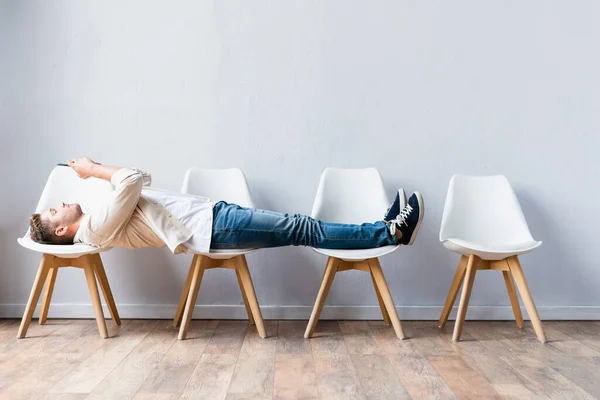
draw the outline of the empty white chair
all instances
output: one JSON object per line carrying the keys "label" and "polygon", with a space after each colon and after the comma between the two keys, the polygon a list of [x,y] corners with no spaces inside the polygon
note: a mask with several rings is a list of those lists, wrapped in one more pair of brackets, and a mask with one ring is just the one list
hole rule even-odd
{"label": "empty white chair", "polygon": [[444,209],[440,233],[440,240],[447,249],[462,255],[442,312],[439,323],[440,328],[445,324],[455,301],[461,284],[464,283],[453,336],[454,342],[460,339],[476,270],[502,270],[518,327],[522,327],[523,320],[513,280],[515,281],[520,292],[538,338],[542,343],[546,340],[538,314],[517,255],[528,253],[543,243],[533,239],[516,196],[506,177],[502,175],[480,177],[476,176],[454,175],[450,181]]}
{"label": "empty white chair", "polygon": [[[312,211],[312,218],[328,222],[358,224],[382,220],[385,212],[391,201],[387,198],[381,176],[376,168],[356,169],[326,168],[321,176]],[[398,244],[370,249],[346,250],[335,250],[314,248],[314,250],[329,257],[324,275],[308,325],[305,332],[305,338],[311,337],[315,328],[330,288],[337,272],[349,270],[358,270],[370,272],[385,323],[392,323],[398,338],[404,338],[405,336],[379,262],[378,257],[388,254],[398,249]]]}
{"label": "empty white chair", "polygon": [[[176,327],[180,322],[179,340],[185,339],[198,294],[204,271],[213,268],[227,268],[235,270],[250,323],[255,323],[260,337],[265,338],[266,333],[261,313],[247,264],[245,255],[258,249],[211,250],[207,253],[195,253],[180,299],[173,325]],[[222,200],[245,207],[254,207],[246,179],[242,171],[236,168],[228,169],[205,169],[191,168],[186,173],[182,189],[183,193],[206,196],[215,202]]]}
{"label": "empty white chair", "polygon": [[[58,269],[62,267],[78,267],[84,270],[100,334],[105,339],[108,335],[96,282],[97,278],[103,293],[112,318],[117,325],[121,323],[113,297],[99,253],[108,250],[108,248],[98,248],[83,244],[61,245],[47,245],[34,242],[30,237],[29,229],[23,237],[17,239],[19,244],[28,249],[42,254],[42,258],[18,333],[18,338],[23,338],[26,334],[42,290],[46,286],[39,319],[39,324],[44,324],[46,321]],[[112,187],[109,182],[96,178],[80,179],[74,171],[68,167],[57,166],[52,171],[45,186],[35,212],[39,213],[57,205],[62,201],[66,203],[80,203],[84,212],[105,199],[112,191]]]}

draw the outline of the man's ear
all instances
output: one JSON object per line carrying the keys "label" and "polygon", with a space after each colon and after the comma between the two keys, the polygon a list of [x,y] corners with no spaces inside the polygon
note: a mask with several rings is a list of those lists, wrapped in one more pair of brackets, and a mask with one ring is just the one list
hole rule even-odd
{"label": "man's ear", "polygon": [[67,226],[58,226],[55,230],[55,235],[60,237],[61,236],[65,235],[67,232]]}

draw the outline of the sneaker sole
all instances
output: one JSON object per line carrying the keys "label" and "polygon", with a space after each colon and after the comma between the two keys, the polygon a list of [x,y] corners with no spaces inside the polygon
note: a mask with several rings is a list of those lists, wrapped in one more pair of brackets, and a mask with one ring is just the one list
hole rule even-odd
{"label": "sneaker sole", "polygon": [[415,195],[419,204],[419,217],[416,225],[414,230],[413,231],[410,239],[407,245],[412,245],[416,239],[417,234],[421,225],[424,215],[424,203],[422,195],[418,192],[414,192]]}
{"label": "sneaker sole", "polygon": [[407,199],[406,194],[403,188],[398,189],[398,190],[400,201],[400,210],[404,209],[404,208],[407,204]]}

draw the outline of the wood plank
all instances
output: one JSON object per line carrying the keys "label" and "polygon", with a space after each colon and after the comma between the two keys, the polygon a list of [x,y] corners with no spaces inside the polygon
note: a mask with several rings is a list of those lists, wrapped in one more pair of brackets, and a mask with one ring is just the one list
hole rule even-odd
{"label": "wood plank", "polygon": [[484,378],[489,382],[493,384],[500,384],[523,385],[528,383],[528,381],[515,371],[504,361],[495,355],[489,354],[462,354],[461,356],[470,368],[479,371]]}
{"label": "wood plank", "polygon": [[306,321],[300,321],[280,320],[279,324],[277,345],[276,354],[311,354],[311,347],[310,340],[304,339],[304,330],[306,327]]}
{"label": "wood plank", "polygon": [[161,360],[177,340],[176,334],[178,330],[173,327],[171,322],[163,320],[159,322],[155,328],[132,350],[90,394],[89,399],[130,399],[135,394],[146,379],[159,364]]}
{"label": "wood plank", "polygon": [[459,356],[431,356],[426,358],[443,378],[456,395],[462,399],[477,399],[475,398],[497,399],[501,398],[499,394],[479,372],[470,368],[466,362]]}
{"label": "wood plank", "polygon": [[[420,354],[414,345],[412,340],[399,340],[396,335],[392,327],[381,321],[368,321],[369,327],[379,347],[384,354]],[[412,338],[414,334],[414,321],[405,321],[403,326],[407,335]]]}
{"label": "wood plank", "polygon": [[550,399],[546,395],[538,393],[536,389],[531,385],[505,384],[493,384],[494,389],[505,399],[516,400],[541,400]]}
{"label": "wood plank", "polygon": [[317,382],[312,354],[293,354],[277,354],[275,367],[273,399],[278,400],[300,399],[309,400],[318,399]]}
{"label": "wood plank", "polygon": [[4,331],[0,331],[0,348],[4,347],[7,344],[16,340],[15,337],[16,332],[18,327],[17,327],[13,330],[15,331],[8,330]]}
{"label": "wood plank", "polygon": [[597,323],[597,321],[553,321],[548,323],[554,328],[574,338],[579,339],[578,335],[579,336],[594,336],[600,334],[600,324]]}
{"label": "wood plank", "polygon": [[473,354],[488,354],[489,350],[469,333],[462,333],[460,342],[454,342],[449,335],[441,330],[437,330],[431,329],[432,335],[437,334],[440,339],[446,341],[454,355]]}
{"label": "wood plank", "polygon": [[43,398],[43,400],[84,400],[88,395],[88,394],[66,393],[46,393]]}
{"label": "wood plank", "polygon": [[272,396],[270,396],[262,394],[235,394],[231,393],[226,396],[225,400],[272,400]]}
{"label": "wood plank", "polygon": [[369,398],[397,400],[406,399],[411,399],[411,397],[395,373],[389,360],[384,354],[353,354],[350,356],[360,381],[361,385],[367,397]]}
{"label": "wood plank", "polygon": [[[6,354],[2,354],[2,349],[9,350],[13,348],[17,347],[17,341],[16,336],[19,326],[19,322],[15,320],[7,320],[2,327],[0,325],[0,362],[5,359],[8,359],[11,355]],[[13,349],[12,355],[16,354]]]}
{"label": "wood plank", "polygon": [[18,327],[19,321],[16,319],[0,319],[0,333],[5,332],[14,332],[15,336],[18,329]]}
{"label": "wood plank", "polygon": [[323,320],[319,322],[314,331],[310,340],[313,354],[322,352],[329,353],[335,353],[348,354],[348,350],[342,334],[340,328],[338,321]]}
{"label": "wood plank", "polygon": [[[56,383],[66,376],[82,361],[99,348],[109,342],[98,337],[97,331],[94,327],[93,321],[89,321],[90,328],[80,336],[57,352],[52,354],[38,362],[32,363],[31,367],[25,370],[26,374],[9,386],[3,389],[3,394],[12,399],[25,398],[37,398],[46,396],[46,392],[52,388]],[[120,326],[113,324],[109,325],[109,335],[116,335],[121,329],[130,322],[126,321]]]}
{"label": "wood plank", "polygon": [[556,349],[550,347],[532,357],[539,357],[540,360],[581,388],[595,397],[600,399],[600,374],[597,370],[591,369],[586,365]]}
{"label": "wood plank", "polygon": [[[452,399],[456,398],[454,394],[443,379],[414,345],[412,339],[402,341],[398,340],[394,332],[386,326],[383,322],[377,321],[369,321],[369,325],[379,345],[390,361],[392,367],[400,379],[405,388],[413,399]],[[412,338],[416,335],[416,331],[419,327],[418,321],[406,321],[404,324],[407,334]]]}
{"label": "wood plank", "polygon": [[234,371],[237,360],[237,354],[231,354],[226,353],[222,354],[203,354],[184,389],[181,399],[186,400],[196,399],[201,400],[205,399],[218,400],[225,399],[227,395],[227,391]]}
{"label": "wood plank", "polygon": [[[32,366],[43,365],[44,361],[60,351],[63,348],[86,332],[94,328],[93,320],[74,320],[72,321],[66,321],[50,322],[47,324],[56,323],[60,328],[36,341],[32,341],[33,345],[22,351],[0,364],[0,389],[5,390],[9,387],[28,374]],[[15,341],[22,341],[28,339],[15,339]]]}
{"label": "wood plank", "polygon": [[238,354],[241,348],[249,325],[248,321],[219,321],[214,333],[204,352],[206,354]]}
{"label": "wood plank", "polygon": [[142,392],[138,392],[133,396],[132,400],[179,400],[181,393],[156,393]]}
{"label": "wood plank", "polygon": [[317,379],[317,385],[320,398],[333,400],[368,399],[365,393],[359,382],[359,378],[354,368],[349,354],[334,352],[320,351],[313,353],[314,362]]}
{"label": "wood plank", "polygon": [[382,354],[383,350],[377,343],[377,341],[366,321],[340,321],[339,323],[342,334],[347,347],[350,354]]}
{"label": "wood plank", "polygon": [[493,354],[497,356],[509,353],[515,353],[519,354],[522,351],[520,347],[502,334],[502,331],[508,327],[513,330],[521,330],[509,321],[504,322],[494,321],[470,321],[470,327],[469,334],[483,346],[489,350]]}
{"label": "wood plank", "polygon": [[600,357],[600,329],[590,321],[554,321],[544,324],[548,327],[546,329],[551,340],[551,345],[557,348],[571,356],[578,357]]}
{"label": "wood plank", "polygon": [[[571,382],[595,397],[600,397],[600,373],[567,354],[562,350],[556,347],[556,344],[561,342],[561,339],[546,345],[542,345],[538,343],[533,335],[533,329],[527,328],[530,334],[521,338],[512,339],[512,341],[520,346],[522,350],[521,354],[533,360],[536,360],[551,368],[563,376]],[[581,347],[574,351],[575,354],[579,354],[583,351]],[[567,340],[566,342],[573,344],[577,341]],[[572,347],[568,347],[564,350],[572,351]],[[563,338],[568,336],[563,334]]]}
{"label": "wood plank", "polygon": [[135,398],[169,398],[173,396],[179,397],[183,392],[193,372],[217,326],[218,321],[191,320],[186,341],[178,341],[173,344],[167,353],[146,379],[134,397]]}
{"label": "wood plank", "polygon": [[367,397],[359,383],[359,379],[354,368],[347,348],[337,321],[321,321],[316,328],[311,340],[315,370],[317,378],[317,385],[320,398],[325,399],[366,399]]}
{"label": "wood plank", "polygon": [[448,340],[453,323],[448,323],[441,329],[434,325],[416,326],[411,337],[411,343],[425,356],[451,356],[456,355],[458,347]]}
{"label": "wood plank", "polygon": [[576,357],[577,361],[595,370],[600,370],[600,357]]}
{"label": "wood plank", "polygon": [[594,397],[553,369],[541,361],[533,358],[528,355],[512,355],[508,356],[501,356],[500,358],[509,364],[541,392],[551,398],[593,399]]}
{"label": "wood plank", "polygon": [[273,395],[273,387],[275,367],[275,360],[277,337],[278,321],[266,321],[265,326],[267,333],[267,338],[263,339],[252,325],[248,327],[245,339],[239,354],[234,373],[227,393],[250,394]]}
{"label": "wood plank", "polygon": [[419,353],[396,353],[398,354],[387,354],[393,368],[411,397],[416,400],[421,399],[425,400],[430,399],[453,399],[457,398],[453,392],[445,381],[424,356]]}
{"label": "wood plank", "polygon": [[[27,352],[31,352],[43,345],[43,344],[38,343],[43,339],[50,336],[55,336],[57,331],[71,324],[71,321],[54,319],[43,325],[36,324],[32,324],[28,331],[28,335],[22,339],[17,339],[13,336],[12,340],[7,339],[4,343],[0,344],[0,364],[7,362],[11,358],[20,353]],[[11,331],[15,334],[18,329],[18,325],[16,330]]]}
{"label": "wood plank", "polygon": [[155,320],[132,320],[129,324],[122,329],[116,336],[106,340],[106,343],[75,367],[69,374],[54,385],[49,391],[51,393],[89,393],[101,383],[111,372],[157,325],[159,321]]}

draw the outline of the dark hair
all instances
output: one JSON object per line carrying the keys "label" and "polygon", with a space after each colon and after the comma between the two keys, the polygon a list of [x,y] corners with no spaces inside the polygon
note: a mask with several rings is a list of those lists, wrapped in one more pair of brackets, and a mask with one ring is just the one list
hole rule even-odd
{"label": "dark hair", "polygon": [[54,224],[49,221],[44,221],[39,213],[31,214],[30,221],[30,236],[33,241],[43,244],[48,244],[67,245],[73,243],[73,239],[70,235],[58,236],[55,234],[56,224]]}

